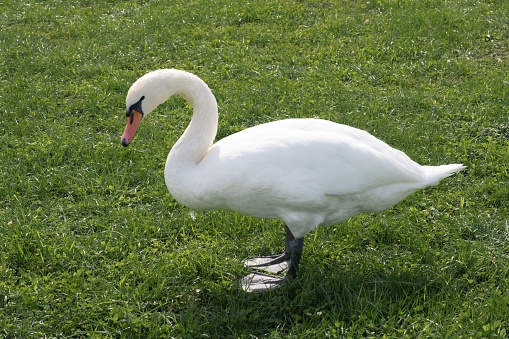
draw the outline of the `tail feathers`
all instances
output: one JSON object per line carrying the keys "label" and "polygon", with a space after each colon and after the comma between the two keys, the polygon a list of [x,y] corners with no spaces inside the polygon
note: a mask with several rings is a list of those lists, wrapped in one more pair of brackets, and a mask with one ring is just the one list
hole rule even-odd
{"label": "tail feathers", "polygon": [[427,179],[427,185],[435,185],[439,183],[443,179],[450,176],[456,172],[461,170],[466,167],[462,164],[448,164],[450,165],[432,166],[422,166]]}

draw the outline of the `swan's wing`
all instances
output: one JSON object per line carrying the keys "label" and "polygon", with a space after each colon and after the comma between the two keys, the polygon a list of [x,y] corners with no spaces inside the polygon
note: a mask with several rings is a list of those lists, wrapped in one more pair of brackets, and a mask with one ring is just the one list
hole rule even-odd
{"label": "swan's wing", "polygon": [[286,120],[257,126],[238,133],[221,140],[214,145],[200,164],[203,181],[201,187],[208,187],[205,198],[216,192],[220,202],[221,196],[230,196],[238,198],[243,194],[251,196],[255,193],[265,197],[275,197],[282,199],[314,200],[324,195],[347,195],[359,193],[379,187],[402,182],[418,182],[420,174],[420,166],[403,153],[390,147],[366,132],[346,126],[320,120],[308,119]]}
{"label": "swan's wing", "polygon": [[230,136],[216,143],[193,171],[194,202],[200,201],[203,208],[228,208],[247,215],[258,217],[282,219],[297,238],[303,236],[319,225],[333,225],[360,213],[379,212],[392,206],[416,190],[438,182],[438,180],[461,168],[461,165],[442,166],[440,170],[419,165],[402,152],[394,149],[366,132],[346,126],[318,120],[287,120],[258,126]]}

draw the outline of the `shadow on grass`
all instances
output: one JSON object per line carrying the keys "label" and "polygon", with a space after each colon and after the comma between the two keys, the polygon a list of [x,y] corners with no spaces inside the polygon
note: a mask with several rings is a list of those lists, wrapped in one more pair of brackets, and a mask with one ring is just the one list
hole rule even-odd
{"label": "shadow on grass", "polygon": [[416,309],[425,316],[426,303],[442,293],[445,285],[439,274],[417,267],[401,272],[391,272],[376,270],[361,273],[354,270],[344,271],[333,269],[329,272],[309,267],[303,271],[303,276],[280,289],[259,294],[246,293],[234,284],[219,284],[198,291],[188,308],[175,315],[182,331],[178,334],[185,337],[194,337],[202,335],[227,338],[277,337],[294,333],[305,333],[308,328],[313,334],[336,335],[346,331],[356,335],[383,333],[383,325],[392,319],[402,317],[400,309]]}

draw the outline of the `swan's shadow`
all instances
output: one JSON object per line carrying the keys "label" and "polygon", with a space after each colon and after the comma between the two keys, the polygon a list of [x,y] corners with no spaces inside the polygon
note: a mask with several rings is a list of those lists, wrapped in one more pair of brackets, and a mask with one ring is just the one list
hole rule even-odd
{"label": "swan's shadow", "polygon": [[[223,337],[265,337],[272,333],[285,334],[296,326],[321,326],[324,321],[333,324],[338,321],[347,326],[362,317],[367,317],[374,324],[391,315],[397,305],[401,308],[408,308],[419,300],[432,298],[434,293],[439,293],[443,286],[439,272],[432,272],[419,266],[402,273],[373,270],[363,273],[352,270],[341,270],[331,261],[327,266],[336,266],[336,269],[323,270],[324,267],[305,265],[300,277],[287,283],[279,289],[270,290],[260,294],[246,292],[236,285],[222,285],[208,290],[207,295],[202,300],[205,308],[213,312],[207,312],[207,325],[202,330]],[[217,332],[219,328],[226,330]]]}

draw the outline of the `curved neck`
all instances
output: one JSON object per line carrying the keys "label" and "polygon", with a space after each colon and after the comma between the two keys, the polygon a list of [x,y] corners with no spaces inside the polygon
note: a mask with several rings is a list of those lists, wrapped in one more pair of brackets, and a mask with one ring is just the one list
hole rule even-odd
{"label": "curved neck", "polygon": [[197,164],[201,160],[212,145],[217,132],[218,120],[218,110],[215,98],[206,83],[196,76],[190,73],[172,70],[172,77],[168,77],[168,91],[170,95],[175,94],[181,95],[194,109],[193,115],[190,123],[183,134],[175,144],[170,153],[168,159],[172,158],[177,159],[181,162]]}

